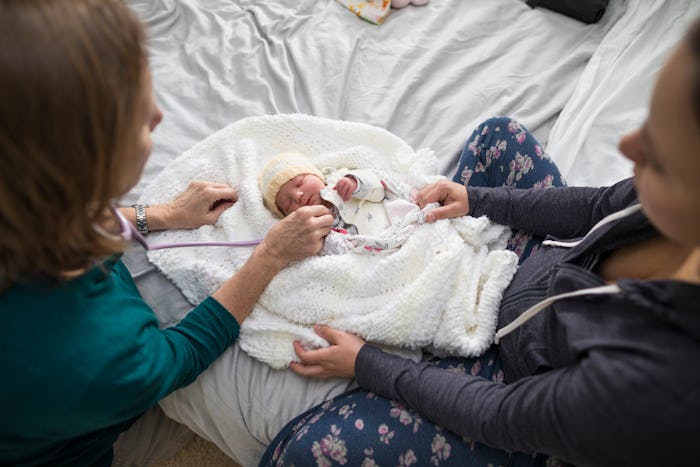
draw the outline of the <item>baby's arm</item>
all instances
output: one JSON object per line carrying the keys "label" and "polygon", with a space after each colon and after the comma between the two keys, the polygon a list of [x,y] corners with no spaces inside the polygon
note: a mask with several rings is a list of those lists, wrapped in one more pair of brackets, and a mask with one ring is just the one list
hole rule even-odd
{"label": "baby's arm", "polygon": [[[349,194],[356,199],[362,199],[375,202],[381,202],[385,197],[385,186],[378,173],[371,170],[358,170],[350,170],[339,183],[345,179],[350,179],[356,183],[356,188]],[[348,198],[343,197],[344,200],[350,199]]]}
{"label": "baby's arm", "polygon": [[352,197],[353,193],[357,190],[358,186],[358,182],[354,177],[350,176],[344,176],[335,184],[334,188],[344,201],[348,201]]}

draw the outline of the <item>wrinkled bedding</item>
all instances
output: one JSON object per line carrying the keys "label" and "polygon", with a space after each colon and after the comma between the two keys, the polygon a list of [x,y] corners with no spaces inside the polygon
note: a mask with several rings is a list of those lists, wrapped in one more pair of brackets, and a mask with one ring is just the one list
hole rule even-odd
{"label": "wrinkled bedding", "polygon": [[372,124],[386,129],[416,148],[429,146],[438,155],[441,173],[450,173],[472,127],[490,116],[507,115],[520,119],[545,145],[551,127],[571,97],[584,68],[611,27],[623,13],[625,2],[614,1],[602,22],[589,26],[547,10],[531,9],[519,0],[435,0],[425,6],[394,10],[380,27],[360,20],[334,0],[131,0],[127,1],[150,27],[151,64],[157,101],[166,117],[154,136],[155,148],[140,185],[133,190],[132,200],[169,161],[199,141],[232,122],[246,117],[282,113],[299,113]]}
{"label": "wrinkled bedding", "polygon": [[[150,60],[157,100],[166,117],[153,136],[155,148],[139,183],[121,202],[133,204],[158,174],[187,149],[231,123],[250,116],[298,113],[371,124],[390,131],[416,149],[428,147],[435,152],[440,173],[449,176],[471,130],[482,120],[499,114],[515,117],[534,133],[560,168],[569,185],[606,185],[631,175],[631,165],[617,154],[616,143],[621,135],[639,126],[645,117],[650,93],[658,70],[692,19],[700,13],[700,3],[689,0],[612,0],[601,22],[589,26],[548,10],[530,9],[522,0],[433,0],[426,6],[393,10],[380,27],[359,19],[334,0],[126,0],[150,28]],[[253,465],[279,428],[306,407],[351,387],[352,382],[311,382],[255,365],[235,346],[190,385],[160,403],[168,415],[184,423],[244,465]],[[180,320],[190,305],[139,250],[131,250],[125,258],[145,299],[154,307],[164,327]]]}

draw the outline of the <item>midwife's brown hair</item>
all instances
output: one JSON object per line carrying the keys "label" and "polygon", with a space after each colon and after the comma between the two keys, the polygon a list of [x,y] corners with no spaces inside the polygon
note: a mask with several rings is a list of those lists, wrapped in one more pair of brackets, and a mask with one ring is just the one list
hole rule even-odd
{"label": "midwife's brown hair", "polygon": [[145,107],[147,68],[144,31],[140,22],[124,4],[115,0],[0,0],[0,292],[17,281],[42,277],[55,281],[65,277],[65,272],[83,268],[123,248],[123,243],[98,232],[93,226],[104,221],[110,201],[128,191],[130,168],[137,162],[139,133],[143,125],[141,116]]}

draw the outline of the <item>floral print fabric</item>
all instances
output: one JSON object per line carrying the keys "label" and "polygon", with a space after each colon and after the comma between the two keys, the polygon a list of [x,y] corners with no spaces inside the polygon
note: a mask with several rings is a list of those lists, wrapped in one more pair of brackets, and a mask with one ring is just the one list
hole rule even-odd
{"label": "floral print fabric", "polygon": [[[507,452],[474,442],[442,428],[398,402],[385,399],[371,392],[361,389],[356,389],[311,409],[288,424],[273,441],[260,464],[262,466],[356,466],[367,467],[390,466],[559,466],[557,460],[543,456]],[[497,347],[493,346],[483,355],[477,358],[455,358],[433,359],[430,363],[451,372],[480,376],[498,382],[503,382],[503,374],[498,357]]]}
{"label": "floral print fabric", "polygon": [[[386,399],[363,389],[357,389],[337,397],[311,409],[286,425],[272,442],[261,462],[260,466],[359,466],[363,467],[386,466],[559,466],[559,461],[545,456],[508,452],[474,442],[442,428],[400,403]],[[480,125],[469,138],[462,153],[454,181],[473,186],[506,186],[518,188],[544,188],[554,186],[564,186],[564,182],[556,166],[531,134],[519,122],[502,117],[488,120]],[[433,358],[430,363],[447,371],[477,376],[505,384],[497,346],[492,346],[484,355],[474,358]],[[514,232],[508,247],[520,255],[522,261],[537,248],[541,239],[533,238],[521,232]]]}
{"label": "floral print fabric", "polygon": [[[453,181],[469,186],[490,187],[504,186],[514,188],[548,188],[566,185],[557,167],[538,142],[521,123],[506,117],[496,117],[488,120],[479,125],[469,138],[461,155]],[[514,231],[507,248],[519,255],[521,262],[536,250],[541,242],[542,238],[535,238],[524,232]]]}

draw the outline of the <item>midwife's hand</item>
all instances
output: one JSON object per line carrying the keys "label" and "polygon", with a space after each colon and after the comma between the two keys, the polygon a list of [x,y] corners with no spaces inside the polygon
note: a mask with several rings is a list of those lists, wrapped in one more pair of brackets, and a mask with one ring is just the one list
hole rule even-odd
{"label": "midwife's hand", "polygon": [[[162,229],[177,229],[196,228],[203,225],[214,224],[222,213],[236,202],[238,198],[236,189],[225,184],[203,181],[193,181],[176,199],[168,203],[148,208],[154,211],[162,210],[159,214],[154,212],[154,218],[162,217],[164,224]],[[149,226],[151,216],[149,212]]]}
{"label": "midwife's hand", "polygon": [[314,205],[310,206],[304,206],[293,212],[272,227],[258,248],[278,261],[282,267],[294,261],[298,261],[315,254],[321,250],[325,236],[329,233],[333,220],[329,209],[321,205]]}
{"label": "midwife's hand", "polygon": [[357,182],[353,177],[344,176],[337,182],[334,188],[338,193],[344,201],[348,201],[357,188]]}
{"label": "midwife's hand", "polygon": [[429,223],[441,219],[459,217],[467,215],[469,211],[469,205],[467,191],[464,185],[458,183],[445,180],[441,180],[431,185],[429,185],[420,190],[417,196],[417,202],[420,208],[424,208],[428,204],[434,202],[439,202],[441,206],[427,213],[425,218]]}
{"label": "midwife's hand", "polygon": [[294,343],[295,350],[301,362],[292,362],[290,366],[293,371],[301,375],[321,378],[342,377],[352,378],[355,374],[355,363],[357,356],[365,341],[358,336],[323,325],[317,325],[314,329],[317,334],[329,342],[330,347],[311,350],[305,350],[299,342]]}

